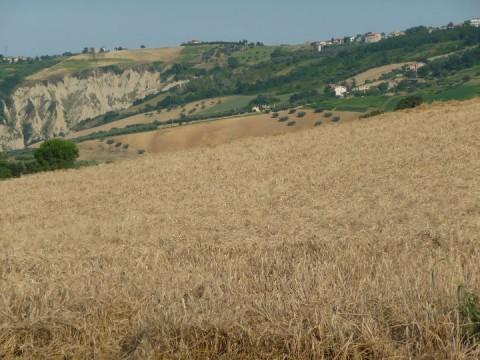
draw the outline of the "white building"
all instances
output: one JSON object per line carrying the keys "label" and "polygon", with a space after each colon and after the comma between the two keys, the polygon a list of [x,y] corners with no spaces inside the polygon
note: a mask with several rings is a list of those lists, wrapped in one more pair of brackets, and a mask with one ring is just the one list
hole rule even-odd
{"label": "white building", "polygon": [[18,57],[6,57],[5,60],[10,63],[18,63],[21,59]]}
{"label": "white building", "polygon": [[353,89],[354,91],[363,92],[365,93],[371,89],[371,85],[369,84],[363,84],[365,85],[361,85]]}
{"label": "white building", "polygon": [[479,26],[480,28],[480,18],[475,18],[477,19],[471,19],[470,21],[470,25],[478,28]]}
{"label": "white building", "polygon": [[344,97],[347,93],[348,92],[347,87],[340,85],[331,85],[331,87],[334,91],[336,96],[339,97]]}
{"label": "white building", "polygon": [[405,65],[405,68],[411,71],[417,72],[420,68],[424,67],[426,64],[422,62],[413,62],[411,63],[407,63],[409,64]]}
{"label": "white building", "polygon": [[271,110],[271,107],[268,105],[258,105],[252,108],[252,112],[255,112],[260,113],[265,112]]}
{"label": "white building", "polygon": [[313,48],[317,49],[318,52],[321,52],[325,46],[325,42],[321,42],[318,41],[314,42],[310,43],[310,44]]}

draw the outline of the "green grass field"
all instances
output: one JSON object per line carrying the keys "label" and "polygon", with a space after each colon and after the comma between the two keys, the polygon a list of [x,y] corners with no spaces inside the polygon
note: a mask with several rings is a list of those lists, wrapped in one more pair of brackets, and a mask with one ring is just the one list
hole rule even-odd
{"label": "green grass field", "polygon": [[455,88],[443,90],[435,93],[427,93],[422,95],[426,101],[430,102],[437,101],[460,100],[467,100],[475,97],[480,95],[480,84],[466,84]]}
{"label": "green grass field", "polygon": [[183,63],[194,63],[196,64],[200,62],[202,54],[214,48],[216,46],[214,45],[197,45],[195,46],[185,46],[182,50],[180,57],[180,62]]}
{"label": "green grass field", "polygon": [[379,109],[385,111],[389,111],[393,110],[397,103],[400,97],[396,96],[367,96],[363,97],[357,97],[341,99],[332,99],[320,102],[316,104],[312,105],[312,107],[319,107],[331,110],[347,111],[366,112],[372,109]]}
{"label": "green grass field", "polygon": [[480,95],[480,84],[475,83],[475,80],[459,87],[448,89],[442,89],[436,92],[432,91],[422,91],[411,94],[388,96],[370,96],[341,99],[333,99],[320,102],[311,106],[312,107],[320,107],[331,110],[366,112],[373,109],[378,109],[384,111],[393,111],[396,105],[401,98],[413,95],[420,95],[429,103],[436,101],[463,100],[467,100]]}
{"label": "green grass field", "polygon": [[0,81],[4,78],[10,75],[13,75],[15,72],[16,71],[14,65],[13,65],[7,64],[9,65],[0,65]]}
{"label": "green grass field", "polygon": [[253,48],[249,48],[243,51],[237,53],[233,56],[236,58],[243,64],[248,64],[250,65],[258,63],[265,62],[270,60],[271,53],[278,47],[274,46],[260,46]]}
{"label": "green grass field", "polygon": [[241,95],[237,95],[235,96],[231,96],[225,99],[219,104],[214,105],[210,108],[200,111],[199,110],[199,114],[206,115],[226,112],[232,110],[236,110],[241,109],[247,107],[249,103],[255,96]]}

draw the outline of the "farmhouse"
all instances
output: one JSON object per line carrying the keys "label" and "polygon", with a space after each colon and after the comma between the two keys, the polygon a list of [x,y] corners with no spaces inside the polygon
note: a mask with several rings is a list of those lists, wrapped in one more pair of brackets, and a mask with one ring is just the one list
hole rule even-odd
{"label": "farmhouse", "polygon": [[255,112],[260,113],[265,112],[271,110],[271,107],[268,105],[257,105],[252,108],[252,112]]}
{"label": "farmhouse", "polygon": [[193,39],[181,45],[199,45],[203,43],[204,42],[196,39]]}
{"label": "farmhouse", "polygon": [[342,38],[333,38],[332,41],[333,44],[336,45],[340,45],[344,43],[344,39]]}
{"label": "farmhouse", "polygon": [[406,69],[412,71],[416,72],[421,68],[425,66],[426,64],[422,62],[414,62],[406,65],[405,66]]}
{"label": "farmhouse", "polygon": [[326,47],[326,42],[320,41],[320,42],[318,41],[310,43],[311,46],[317,50],[319,51],[317,52],[321,52],[324,47]]}
{"label": "farmhouse", "polygon": [[334,90],[336,96],[339,97],[344,97],[347,93],[348,91],[346,86],[341,85],[337,85],[333,84],[334,85],[330,85],[330,88]]}
{"label": "farmhouse", "polygon": [[364,35],[364,42],[367,43],[374,43],[378,42],[382,40],[382,35],[378,33],[374,33],[370,32]]}
{"label": "farmhouse", "polygon": [[389,37],[393,38],[396,37],[404,36],[405,34],[405,32],[401,31],[395,31],[390,33],[389,32]]}

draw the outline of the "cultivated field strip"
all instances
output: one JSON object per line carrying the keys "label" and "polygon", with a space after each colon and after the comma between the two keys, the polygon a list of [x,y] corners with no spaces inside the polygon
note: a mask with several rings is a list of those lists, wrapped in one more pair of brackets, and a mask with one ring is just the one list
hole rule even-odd
{"label": "cultivated field strip", "polygon": [[245,139],[231,144],[156,155],[110,165],[40,174],[0,183],[0,353],[2,358],[195,359],[478,359],[480,350],[456,293],[459,285],[477,294],[480,289],[480,101],[446,104],[274,137]]}

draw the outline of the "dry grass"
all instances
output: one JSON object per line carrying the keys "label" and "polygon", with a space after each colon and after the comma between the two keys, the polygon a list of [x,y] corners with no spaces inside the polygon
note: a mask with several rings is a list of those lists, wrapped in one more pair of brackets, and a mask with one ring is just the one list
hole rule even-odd
{"label": "dry grass", "polygon": [[[290,119],[296,121],[295,127],[286,126],[286,122],[280,122],[270,114],[265,114],[229,117],[204,121],[181,126],[167,127],[160,130],[119,136],[111,138],[130,146],[128,151],[110,146],[96,140],[83,142],[79,144],[81,160],[95,160],[99,161],[129,159],[137,155],[138,150],[143,149],[150,153],[160,153],[191,149],[206,146],[215,146],[246,138],[283,134],[313,128],[318,120],[322,120],[323,127],[333,125],[330,119],[325,119],[322,114],[317,114],[307,109],[305,117],[299,119],[295,114],[289,115]],[[150,117],[144,114],[138,115],[94,128],[70,134],[71,139],[80,134],[85,135],[89,133],[115,127],[122,127],[126,125],[125,120],[130,124],[151,122],[157,119],[166,120],[168,115],[179,110],[173,110],[167,113],[156,114]],[[360,113],[350,112],[334,112],[334,116],[339,116],[343,122],[358,120]],[[287,111],[280,112],[280,117],[287,115]],[[187,110],[191,108],[194,104],[188,104]],[[39,147],[39,143],[31,147]]]}
{"label": "dry grass", "polygon": [[[119,51],[115,52],[115,51],[108,52],[100,55],[103,59],[124,61],[125,60],[148,63],[157,61],[166,62],[173,62],[178,60],[183,49],[182,47],[176,47],[172,48],[154,48],[138,49]],[[84,58],[88,58],[88,55],[79,55],[74,58],[80,59]]]}
{"label": "dry grass", "polygon": [[[114,139],[131,145],[138,149],[143,149],[151,153],[157,153],[184,150],[205,146],[215,146],[250,137],[259,137],[283,134],[313,128],[316,121],[321,120],[325,126],[331,125],[331,120],[323,118],[323,114],[317,114],[310,110],[305,110],[306,114],[304,118],[298,118],[296,114],[287,115],[288,111],[280,112],[278,117],[289,116],[290,120],[296,121],[295,126],[286,126],[286,122],[279,122],[277,118],[272,118],[272,114],[264,114],[228,117],[227,118],[191,124],[179,127],[163,129],[156,131],[119,136]],[[342,122],[357,120],[361,114],[352,112],[334,112],[335,116],[340,116]]]}
{"label": "dry grass", "polygon": [[355,78],[357,85],[363,85],[367,81],[373,82],[378,80],[381,75],[389,73],[394,70],[400,69],[404,66],[413,63],[409,62],[405,62],[403,63],[391,64],[377,67],[366,71],[355,76],[347,80],[351,82]]}
{"label": "dry grass", "polygon": [[0,353],[2,358],[201,359],[477,359],[480,355],[479,343],[467,338],[464,313],[458,310],[457,288],[461,283],[474,292],[480,289],[479,243],[480,223],[480,103],[476,101],[462,104],[447,104],[275,137],[247,139],[227,145],[159,155],[100,167],[41,174],[0,183],[0,246]]}
{"label": "dry grass", "polygon": [[66,76],[79,70],[90,69],[112,65],[138,63],[139,64],[147,64],[153,62],[161,62],[170,63],[175,62],[179,58],[183,48],[178,47],[174,48],[155,48],[114,51],[94,55],[90,54],[82,54],[73,56],[52,67],[40,71],[28,77],[29,80],[42,80],[50,78]]}

